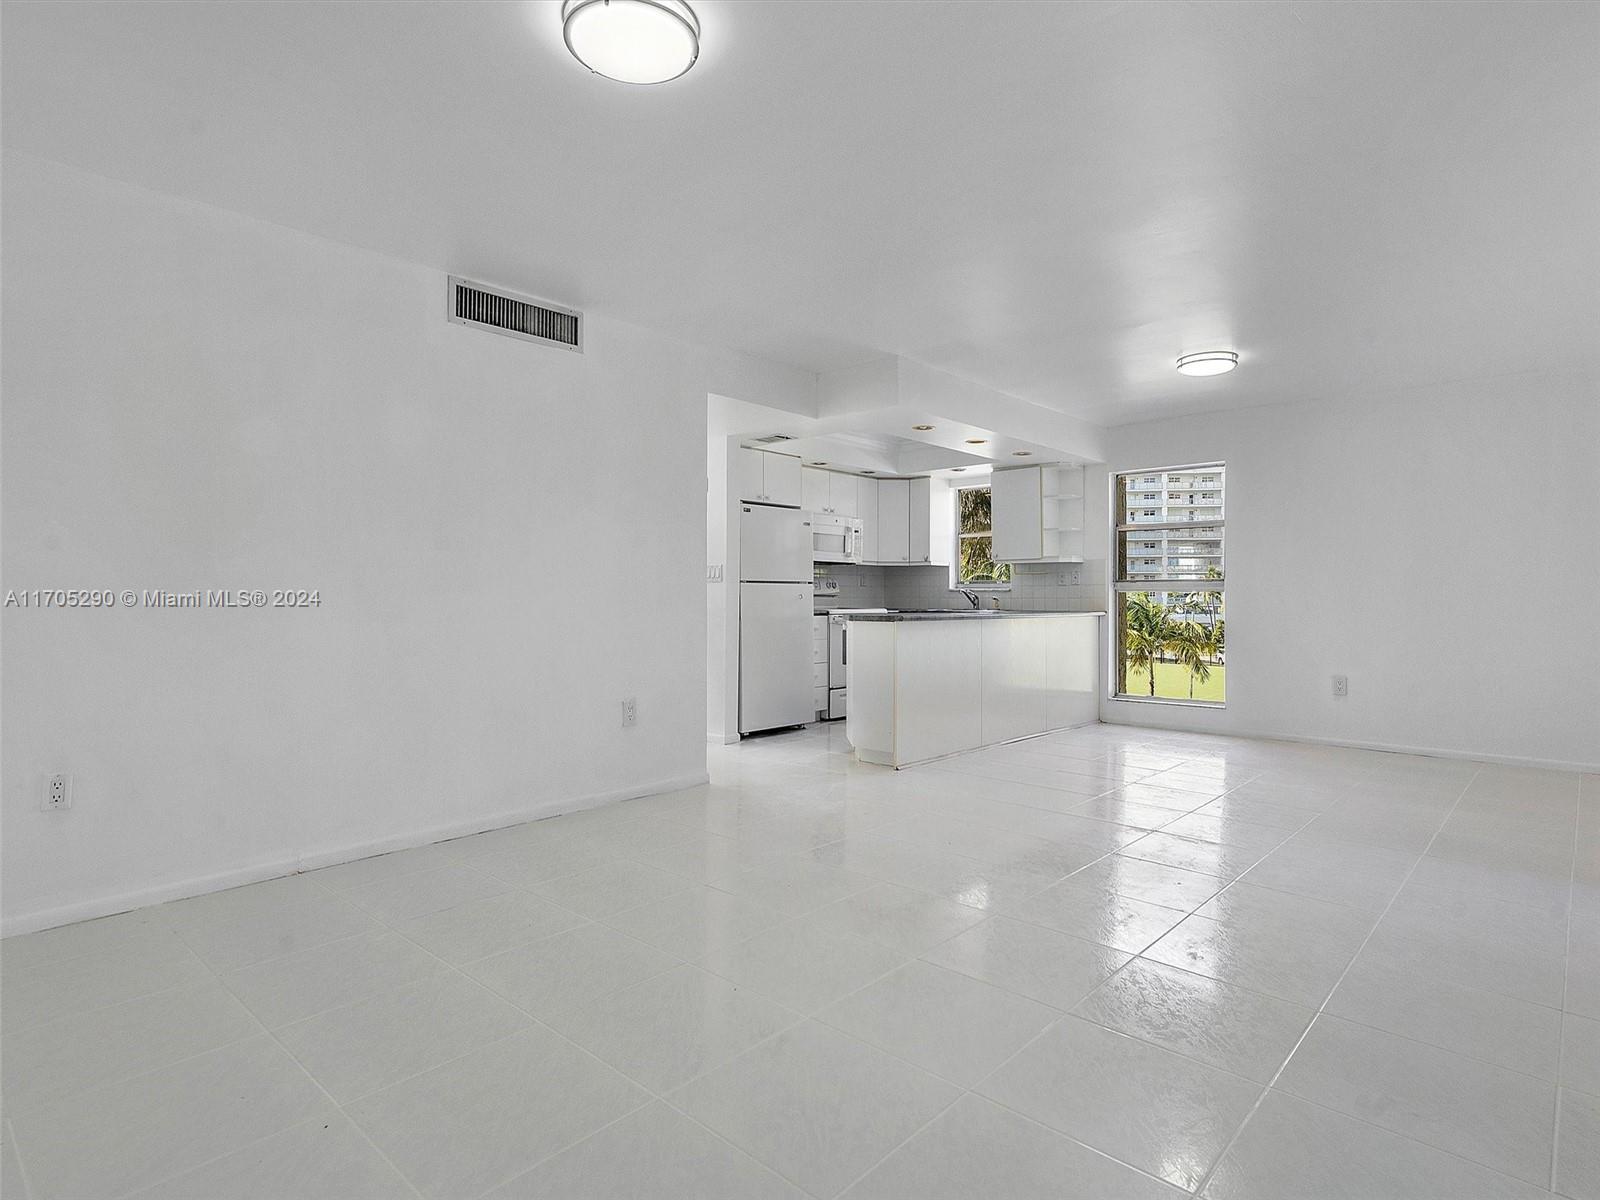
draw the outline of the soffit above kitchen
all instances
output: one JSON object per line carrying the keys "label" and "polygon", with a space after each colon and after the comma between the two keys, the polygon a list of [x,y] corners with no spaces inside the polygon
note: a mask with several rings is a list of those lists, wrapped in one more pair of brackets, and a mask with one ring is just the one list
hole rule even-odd
{"label": "soffit above kitchen", "polygon": [[[1593,219],[1600,141],[1600,4],[829,3],[699,1],[700,59],[680,80],[638,89],[588,73],[562,46],[557,0],[497,4],[11,3],[4,5],[4,146],[597,313],[826,374],[889,354],[1086,421],[1115,424],[1174,413],[1326,399],[1530,370],[1594,369],[1600,356],[1600,227]],[[1213,348],[1238,352],[1240,370],[1209,380],[1178,376],[1176,357]]]}
{"label": "soffit above kitchen", "polygon": [[888,357],[820,376],[814,416],[720,396],[710,397],[707,428],[712,437],[731,436],[747,445],[800,457],[805,464],[832,470],[890,476],[987,472],[990,468],[1055,463],[1074,465],[1104,461],[1104,431],[1096,426],[908,360]]}

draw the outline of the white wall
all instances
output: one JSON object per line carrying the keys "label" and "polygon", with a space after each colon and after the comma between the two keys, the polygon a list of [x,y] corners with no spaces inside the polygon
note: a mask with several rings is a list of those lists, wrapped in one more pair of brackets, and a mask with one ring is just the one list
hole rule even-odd
{"label": "white wall", "polygon": [[[1225,712],[1104,700],[1102,719],[1236,733],[1252,733],[1594,766],[1600,763],[1600,392],[1592,376],[1516,376],[1373,397],[1363,403],[1265,408],[1119,427],[1110,431],[1111,471],[1221,460],[1227,461],[1228,695]],[[1105,471],[1090,486],[1090,530],[1108,528]],[[1330,676],[1349,675],[1349,697],[1334,699]]]}
{"label": "white wall", "polygon": [[[13,153],[4,160],[4,588],[317,588],[323,605],[304,611],[5,611],[4,618],[3,906],[8,933],[618,796],[692,783],[704,778],[701,564],[706,396],[712,380],[764,377],[762,367],[590,315],[581,357],[447,323],[444,275],[221,211],[138,190]],[[72,811],[39,812],[43,776],[59,769],[76,777]],[[638,727],[621,729],[619,699],[638,696]]]}

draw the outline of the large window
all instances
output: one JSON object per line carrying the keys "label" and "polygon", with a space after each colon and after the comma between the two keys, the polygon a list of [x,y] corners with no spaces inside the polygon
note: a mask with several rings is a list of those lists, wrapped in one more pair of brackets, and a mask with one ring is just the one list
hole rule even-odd
{"label": "large window", "polygon": [[1012,564],[994,562],[992,552],[991,492],[987,485],[957,488],[957,541],[954,573],[954,586],[975,588],[1008,587],[1012,577]]}
{"label": "large window", "polygon": [[1117,694],[1122,698],[1212,703],[1225,701],[1224,465],[1212,464],[1123,473],[1114,477],[1113,518]]}

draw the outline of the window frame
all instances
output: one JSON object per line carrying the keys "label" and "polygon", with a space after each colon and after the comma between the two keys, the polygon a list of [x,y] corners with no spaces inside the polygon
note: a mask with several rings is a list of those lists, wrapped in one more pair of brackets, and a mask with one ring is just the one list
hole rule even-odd
{"label": "window frame", "polygon": [[[986,536],[979,534],[963,534],[961,530],[960,492],[968,490],[987,490],[992,492],[990,480],[974,480],[952,485],[949,489],[952,508],[952,535],[949,591],[955,593],[963,591],[1004,593],[1012,590],[1016,571],[1014,564],[998,564],[1011,567],[1012,580],[984,583],[963,583],[960,578],[961,566],[961,543],[964,537]],[[993,521],[991,507],[991,525],[987,535],[991,540],[991,562],[992,555]]]}
{"label": "window frame", "polygon": [[[1227,688],[1221,701],[1143,695],[1121,692],[1125,654],[1123,646],[1124,623],[1118,596],[1128,593],[1173,593],[1214,592],[1220,597],[1219,614],[1226,610],[1226,535],[1227,477],[1225,460],[1111,471],[1108,475],[1110,542],[1108,620],[1111,625],[1107,698],[1112,701],[1224,710],[1227,706]],[[1125,554],[1123,535],[1130,532],[1166,532],[1176,529],[1193,529],[1197,524],[1220,531],[1221,576],[1216,579],[1172,578],[1167,576],[1127,578],[1129,560],[1150,557],[1171,558],[1171,546],[1162,554]],[[1203,472],[1212,469],[1220,474],[1216,486],[1185,488],[1198,494],[1210,491],[1221,493],[1216,505],[1197,503],[1197,507],[1216,507],[1220,512],[1215,520],[1134,521],[1122,504],[1129,492],[1144,496],[1158,488],[1132,485],[1139,478]],[[1165,508],[1171,486],[1163,481],[1159,486]],[[1131,506],[1142,515],[1145,507],[1142,501]],[[1126,480],[1128,484],[1119,497],[1119,482]]]}

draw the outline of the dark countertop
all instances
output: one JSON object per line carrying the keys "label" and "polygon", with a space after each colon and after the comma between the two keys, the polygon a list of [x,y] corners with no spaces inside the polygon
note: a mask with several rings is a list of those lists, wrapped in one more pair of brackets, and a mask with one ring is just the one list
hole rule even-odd
{"label": "dark countertop", "polygon": [[1050,617],[1104,617],[1105,612],[1030,611],[985,609],[979,610],[961,610],[865,612],[847,614],[851,621],[889,622],[912,621],[967,620],[980,619],[987,620]]}

